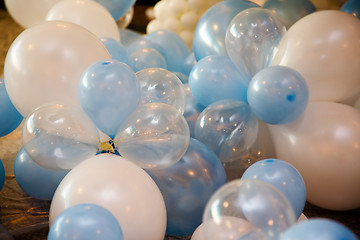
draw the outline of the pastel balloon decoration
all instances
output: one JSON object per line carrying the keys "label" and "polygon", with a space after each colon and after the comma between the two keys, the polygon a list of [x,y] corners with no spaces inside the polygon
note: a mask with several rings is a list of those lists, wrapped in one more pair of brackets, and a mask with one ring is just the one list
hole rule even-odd
{"label": "pastel balloon decoration", "polygon": [[9,49],[5,60],[4,73],[5,85],[9,96],[16,109],[25,117],[30,114],[33,110],[42,105],[52,102],[81,106],[78,99],[78,85],[82,74],[88,66],[97,61],[112,58],[105,47],[96,36],[81,26],[68,22],[49,21],[27,29],[20,34],[13,42]]}
{"label": "pastel balloon decoration", "polygon": [[287,162],[277,159],[265,159],[257,162],[248,167],[240,179],[254,179],[263,181],[271,184],[281,191],[288,199],[292,205],[294,209],[297,218],[299,218],[303,211],[305,205],[306,199],[306,190],[304,181],[297,169]]}
{"label": "pastel balloon decoration", "polygon": [[23,191],[29,195],[35,198],[43,200],[50,200],[52,199],[56,189],[62,180],[69,171],[67,170],[57,171],[44,168],[37,164],[27,153],[23,147],[19,151],[15,158],[14,165],[14,172],[16,181]]}
{"label": "pastel balloon decoration", "polygon": [[284,124],[295,120],[304,112],[309,100],[309,91],[305,79],[296,71],[288,67],[280,66],[272,66],[260,70],[250,81],[247,91],[247,97],[249,105],[256,116],[263,121],[270,124]]}
{"label": "pastel balloon decoration", "polygon": [[181,159],[176,163],[168,168],[157,170],[148,170],[148,172],[158,186],[164,198],[167,211],[167,227],[166,234],[172,236],[186,236],[191,235],[194,231],[202,222],[202,216],[206,203],[215,191],[227,182],[226,174],[220,161],[216,155],[207,146],[195,139],[190,138],[189,147]]}
{"label": "pastel balloon decoration", "polygon": [[116,147],[120,155],[146,169],[159,168],[166,168],[180,160],[188,147],[190,134],[188,125],[183,115],[170,105],[162,103],[149,103],[144,105],[140,105],[137,110],[133,112],[121,126],[115,138]]}
{"label": "pastel balloon decoration", "polygon": [[125,120],[139,105],[141,96],[140,88],[140,84],[134,71],[126,64],[114,59],[112,60],[105,60],[99,61],[89,66],[84,72],[80,80],[78,91],[79,99],[82,107],[86,113],[100,130],[112,138],[114,138],[120,126]]}
{"label": "pastel balloon decoration", "polygon": [[349,13],[358,18],[360,18],[360,5],[359,1],[355,0],[348,0],[341,6],[340,10],[345,12]]}
{"label": "pastel balloon decoration", "polygon": [[100,154],[90,158],[78,165],[69,172],[62,181],[56,191],[50,206],[49,217],[50,229],[55,222],[58,216],[65,210],[78,204],[87,203],[100,205],[108,210],[115,216],[121,227],[123,234],[123,238],[129,240],[137,240],[141,239],[154,240],[164,239],[166,227],[166,209],[164,200],[159,189],[153,180],[145,171],[129,161],[119,156],[112,154]]}
{"label": "pastel balloon decoration", "polygon": [[66,209],[56,217],[48,233],[48,240],[75,239],[80,239],[95,240],[99,239],[116,240],[124,240],[121,227],[113,214],[105,208],[97,204],[83,203],[72,206]]}
{"label": "pastel balloon decoration", "polygon": [[272,65],[280,65],[289,67],[297,71],[303,76],[307,83],[309,90],[309,97],[310,101],[343,101],[357,94],[360,90],[359,78],[357,77],[360,73],[360,43],[358,40],[360,37],[360,22],[357,18],[345,12],[336,10],[326,10],[314,12],[302,18],[291,27],[280,41],[277,51],[272,61]]}
{"label": "pastel balloon decoration", "polygon": [[29,115],[26,119],[23,126],[22,137],[23,146],[25,150],[34,161],[42,167],[54,170],[66,170],[71,169],[80,162],[96,154],[100,143],[99,134],[97,129],[93,123],[85,113],[78,107],[55,104],[49,104],[38,108]]}
{"label": "pastel balloon decoration", "polygon": [[131,29],[125,28],[119,28],[119,32],[121,37],[120,42],[125,48],[126,48],[134,42],[135,42],[141,39],[144,39],[144,37],[139,33]]}
{"label": "pastel balloon decoration", "polygon": [[164,57],[160,52],[153,48],[142,48],[132,53],[129,57],[129,66],[136,72],[140,71],[147,68],[161,68],[166,69],[167,65],[166,61]]}
{"label": "pastel balloon decoration", "polygon": [[298,119],[293,122],[282,125],[268,125],[272,136],[276,154],[276,158],[285,160],[295,167],[299,172],[303,178],[306,186],[307,196],[307,201],[322,208],[334,210],[348,210],[360,207],[360,189],[357,187],[360,183],[360,178],[359,174],[360,168],[359,162],[360,154],[360,150],[357,146],[360,139],[360,127],[358,123],[360,120],[360,112],[355,108],[342,104],[330,102],[310,102],[305,111]]}
{"label": "pastel balloon decoration", "polygon": [[5,169],[3,164],[0,158],[0,192],[3,186],[4,186],[5,180]]}
{"label": "pastel balloon decoration", "polygon": [[259,71],[270,65],[274,51],[283,35],[285,34],[286,29],[283,23],[279,20],[277,16],[267,9],[261,8],[249,8],[238,13],[231,21],[226,31],[225,42],[226,52],[234,64],[244,75],[252,77]]}
{"label": "pastel balloon decoration", "polygon": [[124,63],[129,64],[129,60],[127,54],[126,48],[118,41],[112,38],[106,37],[100,37],[101,42],[104,44],[110,54],[112,59],[115,59]]}
{"label": "pastel balloon decoration", "polygon": [[205,57],[196,63],[192,69],[189,76],[189,84],[192,95],[198,102],[205,106],[208,106],[217,101],[227,99],[232,99],[247,102],[247,89],[250,78],[249,78],[241,73],[227,56],[215,55]]}
{"label": "pastel balloon decoration", "polygon": [[114,20],[118,20],[120,18],[134,5],[136,0],[94,0],[99,3],[103,6],[110,12],[114,19]]}
{"label": "pastel balloon decoration", "polygon": [[141,103],[144,104],[150,103],[154,103],[158,102],[167,104],[173,107],[181,114],[185,113],[184,112],[186,101],[186,95],[183,83],[180,80],[175,74],[165,69],[159,68],[148,68],[135,73],[140,83],[141,93]]}
{"label": "pastel balloon decoration", "polygon": [[194,52],[192,50],[187,57],[186,56],[185,60],[182,73],[187,76],[189,76],[192,69],[195,65],[197,62],[195,58]]}
{"label": "pastel balloon decoration", "polygon": [[157,43],[143,37],[141,38],[136,40],[136,39],[130,44],[126,48],[128,55],[129,56],[135,52],[139,50],[148,48],[152,48],[158,51],[166,60],[167,62],[167,58],[166,51],[163,46]]}

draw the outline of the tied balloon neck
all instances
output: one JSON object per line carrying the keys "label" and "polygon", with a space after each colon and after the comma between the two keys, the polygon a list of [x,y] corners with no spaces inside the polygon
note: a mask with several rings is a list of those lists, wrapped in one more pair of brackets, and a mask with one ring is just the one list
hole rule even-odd
{"label": "tied balloon neck", "polygon": [[99,146],[98,154],[107,153],[115,154],[121,156],[119,152],[117,151],[116,146],[116,145],[113,139],[108,140],[110,141],[102,142],[100,143]]}

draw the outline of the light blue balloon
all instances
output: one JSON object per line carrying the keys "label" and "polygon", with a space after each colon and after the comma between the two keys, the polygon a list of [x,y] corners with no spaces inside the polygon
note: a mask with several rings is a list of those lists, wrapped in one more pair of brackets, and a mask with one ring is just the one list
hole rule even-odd
{"label": "light blue balloon", "polygon": [[263,181],[271,184],[280,190],[288,199],[292,205],[296,215],[298,219],[303,211],[305,205],[306,199],[306,190],[304,181],[301,175],[297,170],[297,169],[290,164],[284,161],[277,159],[266,159],[257,162],[251,165],[243,174],[242,179],[255,179]]}
{"label": "light blue balloon", "polygon": [[161,68],[166,69],[167,67],[166,61],[164,57],[160,52],[153,48],[143,48],[133,52],[129,57],[129,66],[136,72],[148,68]]}
{"label": "light blue balloon", "polygon": [[115,20],[117,20],[125,14],[134,4],[136,0],[94,0],[99,3],[110,12],[114,19]]}
{"label": "light blue balloon", "polygon": [[247,102],[247,89],[250,79],[243,75],[235,66],[228,57],[219,55],[214,55],[205,57],[195,64],[189,76],[189,84],[192,95],[201,105],[207,106],[217,101],[225,99],[232,99]]}
{"label": "light blue balloon", "polygon": [[127,64],[129,64],[129,61],[126,49],[121,43],[114,39],[109,37],[100,37],[101,42],[104,44],[110,54],[112,59],[114,59],[118,60]]}
{"label": "light blue balloon", "polygon": [[23,119],[23,117],[17,110],[12,103],[6,91],[4,79],[0,78],[0,137],[4,136],[10,133],[16,129],[19,126]]}
{"label": "light blue balloon", "polygon": [[192,69],[195,65],[197,62],[195,58],[194,52],[192,52],[194,51],[190,52],[188,56],[186,57],[183,68],[184,68],[182,72],[185,73],[183,74],[189,76]]}
{"label": "light blue balloon", "polygon": [[85,71],[80,81],[79,88],[79,99],[82,106],[85,111],[99,129],[112,138],[114,138],[121,124],[137,107],[140,101],[140,85],[135,73],[128,65],[116,60],[102,60],[104,61],[99,61],[88,67]]}
{"label": "light blue balloon", "polygon": [[198,22],[194,33],[193,44],[193,49],[196,61],[198,61],[206,56],[218,54],[222,55],[226,55],[225,42],[225,36],[228,26],[233,18],[240,12],[248,8],[260,6],[250,1],[242,0],[228,0],[226,1],[221,1],[210,8],[202,15]]}
{"label": "light blue balloon", "polygon": [[126,49],[128,56],[132,55],[135,52],[142,49],[147,48],[151,48],[156,50],[165,58],[166,62],[168,61],[167,58],[166,51],[163,47],[163,46],[149,39],[143,38],[140,39],[136,41],[135,41],[126,48]]}
{"label": "light blue balloon", "polygon": [[167,225],[166,234],[173,236],[184,236],[191,235],[194,231],[202,222],[202,216],[206,203],[215,191],[220,187],[225,184],[227,180],[225,171],[220,161],[210,148],[195,139],[190,138],[189,146],[183,157],[176,163],[168,168],[157,170],[148,170],[149,175],[153,178],[160,190],[164,198],[167,212]]}
{"label": "light blue balloon", "polygon": [[26,152],[24,148],[21,148],[18,153],[15,159],[14,164],[14,170],[15,178],[18,184],[24,192],[33,197],[38,199],[47,200],[51,200],[58,186],[62,180],[69,171],[56,171],[44,168],[37,164]]}
{"label": "light blue balloon", "polygon": [[302,221],[292,226],[285,231],[278,240],[301,240],[305,239],[310,240],[354,240],[360,239],[349,229],[345,226],[333,220],[324,218],[313,218],[306,221]]}
{"label": "light blue balloon", "polygon": [[5,178],[5,169],[3,164],[0,158],[0,192],[3,186],[4,186]]}
{"label": "light blue balloon", "polygon": [[307,85],[303,77],[296,71],[288,67],[282,66],[271,66],[260,71],[253,77],[249,84],[247,95],[248,101],[251,108],[256,116],[263,121],[270,124],[284,124],[296,120],[304,111],[307,105],[309,98],[309,94]]}
{"label": "light blue balloon", "polygon": [[119,32],[121,37],[120,38],[120,43],[126,48],[131,44],[139,40],[144,39],[144,37],[139,33],[133,30],[126,28],[119,28]]}
{"label": "light blue balloon", "polygon": [[48,240],[80,239],[93,240],[100,240],[104,239],[109,240],[123,240],[123,233],[118,221],[110,211],[100,205],[88,203],[81,204],[78,204],[66,209],[59,214],[51,226],[48,235]]}
{"label": "light blue balloon", "polygon": [[358,0],[348,0],[342,5],[340,10],[345,12],[349,13],[358,18],[360,18],[360,1]]}

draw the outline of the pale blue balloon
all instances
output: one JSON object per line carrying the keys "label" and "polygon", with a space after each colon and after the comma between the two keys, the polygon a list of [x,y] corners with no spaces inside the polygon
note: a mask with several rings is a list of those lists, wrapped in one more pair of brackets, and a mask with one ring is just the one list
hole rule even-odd
{"label": "pale blue balloon", "polygon": [[260,6],[250,1],[242,0],[228,0],[226,1],[221,1],[210,8],[202,15],[198,22],[194,33],[193,44],[193,49],[195,57],[197,61],[207,56],[217,54],[226,55],[225,42],[225,36],[228,26],[233,18],[240,12],[248,8]]}
{"label": "pale blue balloon", "polygon": [[0,192],[3,186],[4,186],[5,178],[5,169],[3,164],[0,158]]}
{"label": "pale blue balloon", "polygon": [[166,69],[167,67],[166,61],[164,57],[160,52],[153,48],[142,48],[140,49],[135,51],[128,57],[129,59],[129,66],[136,72],[140,71],[147,68],[162,68]]}
{"label": "pale blue balloon", "polygon": [[342,5],[340,10],[345,12],[349,13],[358,18],[360,18],[360,1],[358,0],[348,0]]}
{"label": "pale blue balloon", "polygon": [[114,59],[118,60],[127,64],[129,64],[129,61],[126,49],[121,43],[114,39],[109,37],[100,37],[101,42],[102,42],[107,49],[110,54],[112,59]]}
{"label": "pale blue balloon", "polygon": [[195,127],[197,119],[202,111],[203,111],[206,107],[197,102],[193,96],[192,96],[189,85],[186,83],[184,86],[186,94],[186,102],[184,114],[183,114],[189,126],[190,134],[191,137],[195,138]]}
{"label": "pale blue balloon", "polygon": [[195,58],[194,52],[192,52],[194,51],[190,52],[188,56],[186,57],[183,68],[184,68],[182,72],[186,75],[189,76],[192,69],[195,65],[197,62]]}
{"label": "pale blue balloon", "polygon": [[165,59],[167,63],[168,61],[166,51],[163,46],[149,39],[144,38],[140,38],[142,39],[139,39],[130,44],[126,49],[128,56],[132,55],[135,52],[142,49],[147,48],[151,48],[157,50]]}
{"label": "pale blue balloon", "polygon": [[120,43],[126,48],[130,45],[136,41],[143,39],[145,38],[139,33],[131,29],[125,28],[119,28],[119,32],[121,37],[120,38]]}
{"label": "pale blue balloon", "polygon": [[104,6],[111,14],[113,16],[114,20],[117,20],[125,14],[134,4],[136,0],[94,0]]}

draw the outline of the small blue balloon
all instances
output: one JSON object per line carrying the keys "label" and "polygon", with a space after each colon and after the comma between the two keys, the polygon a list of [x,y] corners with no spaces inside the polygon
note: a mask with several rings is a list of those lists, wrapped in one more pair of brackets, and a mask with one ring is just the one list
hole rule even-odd
{"label": "small blue balloon", "polygon": [[160,52],[153,48],[143,48],[133,52],[129,57],[129,66],[136,72],[140,71],[147,68],[161,68],[166,69],[167,67],[166,61],[164,57]]}
{"label": "small blue balloon", "polygon": [[163,47],[163,46],[149,39],[143,38],[140,39],[136,41],[135,41],[126,48],[126,49],[128,56],[132,55],[135,52],[142,49],[147,48],[151,48],[156,50],[165,58],[166,62],[168,61],[167,58],[166,51]]}
{"label": "small blue balloon", "polygon": [[247,93],[248,102],[255,115],[264,122],[271,124],[284,124],[295,120],[303,113],[307,105],[309,98],[309,93],[307,85],[303,77],[296,71],[288,67],[282,66],[271,66],[259,71],[250,81]]}
{"label": "small blue balloon", "polygon": [[44,168],[37,164],[33,160],[26,152],[22,147],[18,153],[15,159],[14,164],[14,170],[15,178],[18,184],[24,192],[33,197],[39,199],[46,200],[50,200],[52,199],[56,189],[62,180],[69,171],[56,171]]}
{"label": "small blue balloon", "polygon": [[257,162],[251,165],[243,174],[242,179],[255,179],[263,181],[269,183],[279,189],[288,199],[294,208],[295,213],[298,219],[299,218],[304,208],[306,200],[306,190],[304,181],[301,175],[297,170],[297,169],[290,164],[284,161],[277,159],[266,159]]}
{"label": "small blue balloon", "polygon": [[119,32],[121,37],[120,39],[120,43],[126,48],[130,45],[136,41],[137,41],[145,38],[139,33],[133,30],[126,28],[119,28]]}
{"label": "small blue balloon", "polygon": [[23,119],[23,117],[16,109],[12,103],[7,93],[5,86],[4,79],[0,78],[0,137],[4,136],[10,133],[16,129],[19,126]]}
{"label": "small blue balloon", "polygon": [[110,211],[100,205],[88,203],[78,204],[66,209],[61,213],[57,217],[51,226],[48,235],[48,240],[80,239],[93,240],[98,240],[102,239],[111,240],[123,240],[123,233],[118,221]]}
{"label": "small blue balloon", "polygon": [[99,3],[110,12],[114,19],[117,20],[125,14],[134,4],[136,0],[94,0]]}
{"label": "small blue balloon", "polygon": [[202,222],[202,216],[206,203],[215,191],[227,182],[226,173],[220,161],[210,148],[195,139],[190,138],[189,146],[183,157],[176,163],[168,168],[157,170],[148,170],[148,172],[157,184],[164,198],[167,211],[167,227],[166,234],[173,236],[182,236],[191,235],[194,231]]}
{"label": "small blue balloon", "polygon": [[340,10],[345,12],[349,13],[358,18],[360,18],[360,1],[358,0],[348,0],[342,5]]}
{"label": "small blue balloon", "polygon": [[129,64],[129,61],[126,49],[121,43],[114,39],[109,37],[100,37],[101,42],[104,44],[110,54],[112,59],[114,59],[118,60],[127,64]]}
{"label": "small blue balloon", "polygon": [[4,186],[5,178],[5,169],[3,164],[0,158],[0,192],[3,186]]}

